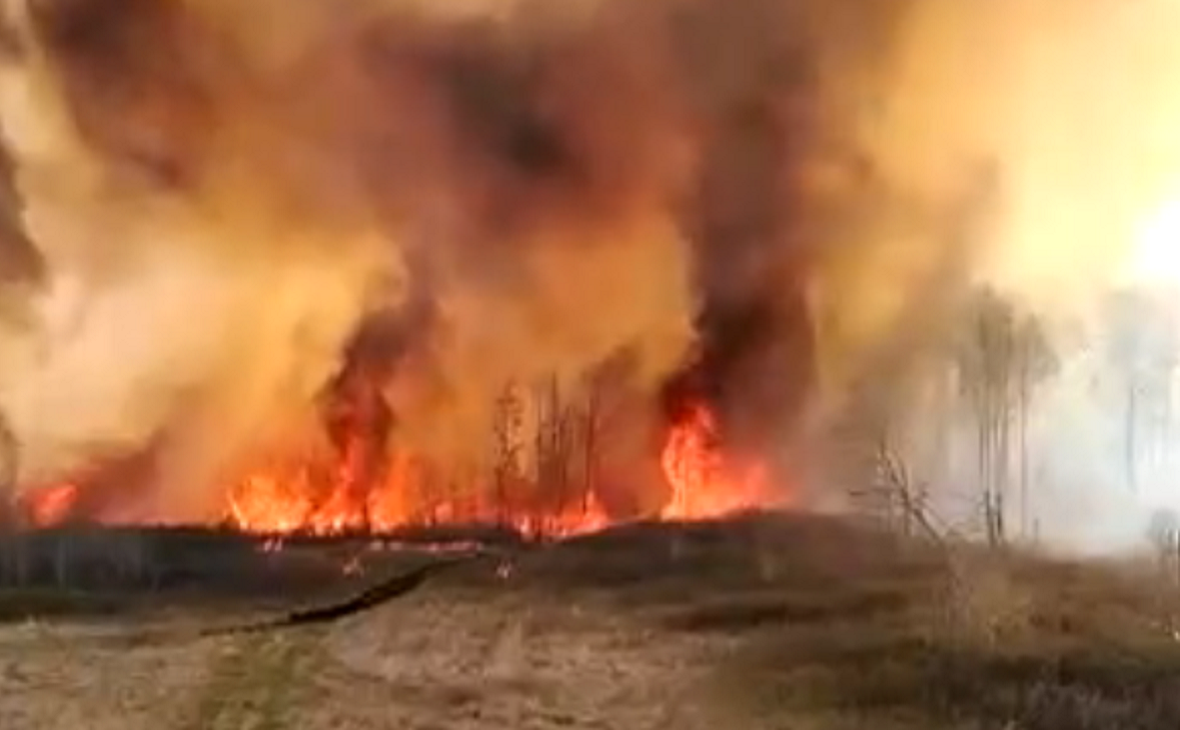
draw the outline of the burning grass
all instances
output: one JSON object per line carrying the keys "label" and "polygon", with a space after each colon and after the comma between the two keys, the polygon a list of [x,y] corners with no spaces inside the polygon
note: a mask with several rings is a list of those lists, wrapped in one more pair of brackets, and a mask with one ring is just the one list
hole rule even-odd
{"label": "burning grass", "polygon": [[[349,423],[339,431],[334,449],[292,448],[284,456],[255,463],[225,489],[221,515],[224,526],[246,533],[270,536],[348,536],[492,523],[531,539],[557,539],[595,532],[615,524],[642,519],[685,521],[708,519],[785,501],[785,490],[773,487],[763,463],[740,463],[726,452],[717,419],[705,404],[693,402],[670,423],[658,460],[663,483],[642,485],[612,510],[602,495],[610,491],[593,448],[597,435],[583,432],[584,443],[537,449],[536,463],[524,463],[517,435],[502,445],[499,461],[487,469],[461,478],[407,452],[386,453],[385,433],[365,423]],[[84,522],[119,525],[147,524],[137,513],[135,490],[110,490],[108,483],[126,477],[127,463],[117,459],[112,466],[92,465],[74,478],[45,486],[24,487],[17,498],[14,511],[24,524],[42,528]],[[540,434],[563,434],[567,427],[558,423]]]}
{"label": "burning grass", "polygon": [[[1120,567],[1061,563],[1018,554],[915,543],[846,521],[802,515],[753,515],[713,522],[634,524],[519,552],[509,572],[483,561],[447,573],[383,608],[325,627],[266,635],[180,641],[163,633],[128,650],[85,639],[85,631],[133,633],[167,606],[167,626],[232,621],[233,615],[315,602],[433,557],[407,535],[371,551],[363,575],[346,575],[339,567],[367,541],[347,536],[291,538],[275,551],[263,539],[227,531],[160,531],[154,552],[161,580],[137,593],[139,611],[121,613],[118,605],[78,614],[88,594],[77,587],[7,590],[0,599],[42,618],[38,633],[14,625],[0,631],[12,669],[0,675],[0,721],[25,711],[26,722],[3,727],[53,728],[61,704],[91,702],[89,714],[115,728],[125,710],[96,695],[61,694],[77,678],[102,671],[110,691],[126,700],[143,692],[126,672],[153,657],[184,663],[200,654],[188,680],[175,677],[169,705],[187,722],[157,727],[237,727],[261,712],[272,727],[647,728],[831,728],[1101,730],[1173,730],[1180,721],[1180,648],[1173,621],[1180,611],[1175,587]],[[191,568],[202,556],[210,562],[199,576]],[[65,612],[45,602],[60,599],[73,607]],[[39,715],[24,703],[48,703]],[[65,673],[75,679],[42,680]]]}

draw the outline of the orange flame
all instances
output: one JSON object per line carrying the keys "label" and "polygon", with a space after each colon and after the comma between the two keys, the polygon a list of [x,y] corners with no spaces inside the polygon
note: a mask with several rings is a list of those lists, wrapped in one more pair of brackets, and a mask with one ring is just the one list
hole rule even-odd
{"label": "orange flame", "polygon": [[[228,518],[235,526],[246,531],[271,534],[297,532],[328,534],[360,530],[385,531],[413,525],[466,524],[500,524],[533,537],[564,537],[600,530],[612,522],[592,491],[576,503],[544,508],[509,495],[491,496],[497,491],[483,485],[432,499],[422,493],[425,476],[414,458],[404,454],[392,457],[381,479],[364,489],[358,487],[363,469],[353,447],[348,447],[334,468],[317,471],[328,478],[314,479],[317,470],[306,464],[290,469],[274,468],[251,474],[230,490]],[[657,516],[665,520],[708,519],[768,504],[770,493],[766,471],[759,465],[738,467],[730,463],[723,452],[717,421],[705,404],[692,404],[684,418],[670,429],[660,460],[671,496]]]}
{"label": "orange flame", "polygon": [[362,490],[356,487],[354,472],[342,467],[330,473],[328,478],[317,485],[310,465],[285,471],[280,468],[249,475],[229,490],[228,519],[234,526],[245,531],[270,534],[301,532],[316,534],[336,534],[354,531],[386,532],[408,526],[460,524],[500,524],[532,537],[564,537],[600,529],[610,522],[593,494],[581,503],[554,508],[531,508],[490,498],[491,489],[473,489],[436,498],[422,494],[421,484],[424,478],[416,461],[404,455],[392,458],[382,479]]}
{"label": "orange flame", "polygon": [[39,527],[48,527],[58,525],[65,521],[73,510],[79,495],[78,486],[72,483],[65,483],[54,486],[30,491],[23,495],[22,500],[27,515],[32,524]]}
{"label": "orange flame", "polygon": [[[560,538],[601,530],[613,522],[591,486],[582,495],[556,504],[537,499],[533,492],[545,490],[523,478],[503,488],[476,482],[463,489],[451,487],[432,495],[428,470],[411,454],[382,455],[379,469],[373,467],[372,450],[364,451],[363,437],[355,436],[332,457],[274,461],[255,468],[228,488],[223,520],[238,530],[279,538],[292,532],[323,535],[356,532],[382,533],[410,526],[495,524],[531,537]],[[770,504],[767,472],[760,464],[736,465],[723,448],[719,427],[711,410],[703,403],[693,403],[670,428],[660,458],[670,497],[654,516],[660,519],[682,521],[713,518]],[[34,526],[58,525],[74,513],[87,481],[75,479],[54,486],[27,491],[22,498],[25,513]],[[102,520],[104,515],[87,515]]]}
{"label": "orange flame", "polygon": [[770,498],[766,470],[761,464],[738,467],[728,461],[722,448],[719,427],[713,414],[704,404],[694,403],[687,410],[687,416],[671,429],[662,454],[662,468],[672,491],[670,500],[661,513],[662,518],[668,520],[694,520],[714,518],[764,505]]}

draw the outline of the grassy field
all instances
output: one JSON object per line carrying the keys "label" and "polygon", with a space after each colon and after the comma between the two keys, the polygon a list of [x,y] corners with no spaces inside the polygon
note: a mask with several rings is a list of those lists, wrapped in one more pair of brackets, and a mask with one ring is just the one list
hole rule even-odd
{"label": "grassy field", "polygon": [[150,590],[34,586],[0,591],[0,729],[76,729],[406,728],[424,730],[590,728],[829,729],[1174,730],[1180,726],[1180,623],[1175,588],[1155,569],[1060,563],[963,547],[939,548],[905,542],[839,521],[815,517],[765,516],[710,525],[629,527],[525,554],[509,565],[487,560],[465,566],[382,608],[329,625],[247,635],[197,638],[190,629],[235,621],[342,593],[428,557],[410,550],[382,550],[368,556],[364,574],[328,580],[313,566],[340,561],[343,547],[306,545],[281,551],[284,571],[317,576],[315,581],[283,579],[255,563],[256,581],[173,580],[160,568]]}

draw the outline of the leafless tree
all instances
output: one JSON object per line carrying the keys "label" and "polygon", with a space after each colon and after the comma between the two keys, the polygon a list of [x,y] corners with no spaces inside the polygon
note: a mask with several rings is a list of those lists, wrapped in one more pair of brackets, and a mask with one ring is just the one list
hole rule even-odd
{"label": "leafless tree", "polygon": [[550,376],[537,386],[535,396],[538,407],[538,421],[534,437],[535,441],[536,481],[547,493],[555,495],[557,505],[563,508],[570,495],[574,420],[573,415],[573,403],[563,394],[556,376]]}
{"label": "leafless tree", "polygon": [[1028,416],[1036,386],[1057,366],[1056,357],[1042,325],[1033,315],[1017,310],[1011,303],[992,291],[983,289],[972,302],[969,311],[969,327],[958,351],[957,366],[961,390],[967,399],[976,421],[978,469],[985,533],[992,545],[1003,543],[1009,533],[1005,520],[1010,513],[1009,499],[1014,458],[1019,468],[1021,526],[1028,530],[1029,453],[1028,444]]}
{"label": "leafless tree", "polygon": [[1139,490],[1141,478],[1141,465],[1159,457],[1167,448],[1172,418],[1173,383],[1179,362],[1180,350],[1180,328],[1169,307],[1163,305],[1147,292],[1122,291],[1115,294],[1109,304],[1106,362],[1115,375],[1123,404],[1123,453],[1125,482],[1131,493]]}
{"label": "leafless tree", "polygon": [[492,481],[497,508],[500,512],[499,518],[503,521],[508,517],[506,511],[521,479],[521,459],[522,455],[524,406],[518,386],[514,383],[507,383],[495,404],[492,427],[493,446]]}

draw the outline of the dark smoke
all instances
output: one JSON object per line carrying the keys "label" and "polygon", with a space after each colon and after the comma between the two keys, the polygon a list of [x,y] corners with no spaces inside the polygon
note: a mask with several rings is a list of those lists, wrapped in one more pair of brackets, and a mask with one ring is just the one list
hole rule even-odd
{"label": "dark smoke", "polygon": [[[188,423],[219,424],[163,447],[232,462],[249,450],[245,444],[209,445],[268,417],[268,403],[294,393],[288,383],[318,373],[318,415],[335,450],[344,454],[361,421],[377,466],[393,433],[427,452],[478,457],[496,398],[507,384],[554,378],[584,394],[605,370],[615,373],[619,436],[652,461],[659,435],[688,400],[710,403],[734,449],[777,460],[819,395],[820,339],[812,290],[833,274],[832,238],[862,239],[880,216],[872,190],[889,186],[856,135],[860,120],[845,108],[848,87],[871,83],[909,9],[905,0],[830,3],[808,0],[605,0],[559,11],[539,3],[502,3],[471,14],[382,2],[243,3],[236,0],[47,0],[30,3],[25,42],[38,49],[48,95],[64,109],[96,179],[94,221],[119,220],[114,233],[98,232],[83,258],[102,259],[87,275],[114,289],[134,281],[139,260],[183,262],[190,250],[242,280],[234,329],[193,366],[169,354],[177,333],[160,333],[159,365],[175,369],[166,386],[134,387],[121,409],[142,425],[122,430],[132,452],[177,412]],[[321,275],[342,293],[335,300],[293,283],[291,328],[251,338],[250,323],[271,327],[268,277]],[[12,249],[31,273],[39,260],[26,245]],[[235,340],[267,343],[231,359]],[[319,360],[296,346],[311,329]],[[198,406],[183,401],[194,389],[215,395]],[[63,245],[46,258],[68,262],[75,250]]]}

